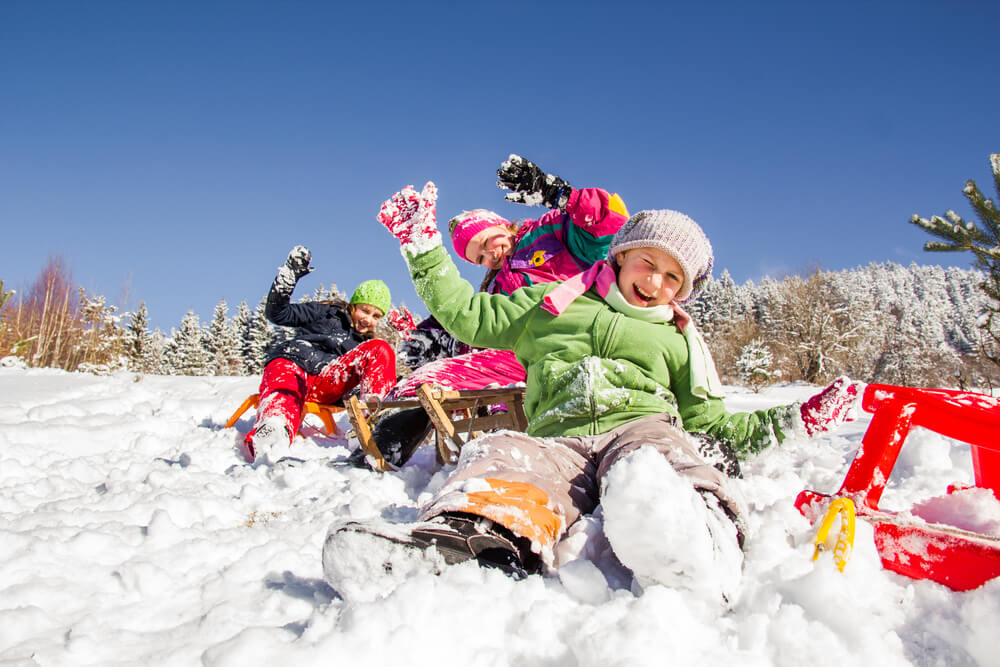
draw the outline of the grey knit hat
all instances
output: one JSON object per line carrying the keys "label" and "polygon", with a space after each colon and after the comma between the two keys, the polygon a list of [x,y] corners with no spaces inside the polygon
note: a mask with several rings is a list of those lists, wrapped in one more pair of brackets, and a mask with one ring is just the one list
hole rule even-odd
{"label": "grey knit hat", "polygon": [[664,251],[678,262],[684,274],[684,281],[676,296],[677,301],[684,301],[701,287],[710,274],[713,264],[713,252],[710,242],[699,225],[685,214],[672,210],[643,210],[632,216],[620,229],[611,241],[608,253],[609,258],[614,261],[617,254],[633,248],[654,247]]}

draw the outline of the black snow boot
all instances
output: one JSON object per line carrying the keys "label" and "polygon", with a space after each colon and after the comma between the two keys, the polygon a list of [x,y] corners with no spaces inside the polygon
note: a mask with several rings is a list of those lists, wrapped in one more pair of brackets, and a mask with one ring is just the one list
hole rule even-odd
{"label": "black snow boot", "polygon": [[350,522],[342,525],[335,531],[345,537],[344,533],[390,541],[408,548],[422,551],[434,547],[446,565],[475,559],[482,567],[497,568],[518,581],[541,570],[541,560],[530,550],[530,540],[515,535],[506,528],[488,519],[475,515],[459,513],[446,513],[427,521],[405,526],[387,526],[357,522]]}
{"label": "black snow boot", "polygon": [[530,543],[487,519],[470,514],[448,513],[424,522],[399,524],[377,519],[339,523],[331,526],[324,544],[322,557],[324,578],[344,600],[370,601],[385,596],[412,576],[423,574],[440,575],[446,565],[475,560],[483,567],[497,568],[518,581],[541,569],[540,557],[530,551]]}
{"label": "black snow boot", "polygon": [[[410,459],[416,449],[432,429],[433,424],[423,408],[413,408],[388,413],[378,418],[372,431],[372,439],[387,462],[396,467],[400,467]],[[364,450],[360,447],[349,456],[348,462],[357,467],[368,467]]]}

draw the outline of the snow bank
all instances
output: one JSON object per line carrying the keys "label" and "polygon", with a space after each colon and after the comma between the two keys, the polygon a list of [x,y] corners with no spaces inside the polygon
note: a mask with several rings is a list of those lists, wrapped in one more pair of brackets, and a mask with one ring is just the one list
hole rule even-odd
{"label": "snow bank", "polygon": [[[251,467],[238,454],[238,439],[250,428],[251,412],[228,431],[221,426],[257,383],[255,378],[102,377],[0,367],[0,663],[55,665],[157,664],[162,665],[330,664],[371,665],[691,665],[998,664],[994,644],[1000,632],[1000,582],[973,591],[959,594],[933,583],[912,581],[880,568],[868,525],[859,520],[854,556],[841,574],[827,557],[812,562],[812,529],[791,503],[802,488],[836,491],[859,443],[868,417],[821,438],[789,442],[748,462],[740,487],[752,507],[739,600],[728,613],[712,608],[681,592],[654,585],[635,596],[600,531],[600,516],[586,518],[563,547],[568,565],[556,576],[516,582],[471,564],[447,567],[440,575],[419,572],[369,602],[347,602],[322,579],[321,547],[332,522],[380,516],[392,521],[408,521],[444,478],[426,447],[401,473],[381,475],[351,468],[344,462],[354,442],[307,427],[278,464]],[[882,505],[914,509],[924,520],[944,521],[995,533],[1000,522],[996,501],[974,490],[942,500],[946,485],[972,483],[968,450],[925,431],[908,440]],[[815,387],[783,386],[757,394],[731,389],[730,410],[752,409],[806,398]]]}

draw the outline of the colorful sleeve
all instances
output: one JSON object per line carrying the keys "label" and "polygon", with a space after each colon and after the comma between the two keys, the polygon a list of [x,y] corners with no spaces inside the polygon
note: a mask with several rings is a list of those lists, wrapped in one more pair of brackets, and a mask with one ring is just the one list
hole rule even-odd
{"label": "colorful sleeve", "polygon": [[462,278],[444,247],[438,246],[424,253],[411,258],[409,262],[412,279],[418,295],[433,315],[446,330],[465,343],[479,347],[512,350],[531,319],[542,312],[538,306],[546,293],[557,285],[546,284],[518,290],[510,296],[475,291],[472,285]]}
{"label": "colorful sleeve", "polygon": [[616,194],[611,194],[601,188],[586,188],[572,191],[566,207],[572,224],[566,226],[566,246],[574,256],[588,266],[605,258],[611,241],[614,235],[628,219],[628,212],[622,199]]}

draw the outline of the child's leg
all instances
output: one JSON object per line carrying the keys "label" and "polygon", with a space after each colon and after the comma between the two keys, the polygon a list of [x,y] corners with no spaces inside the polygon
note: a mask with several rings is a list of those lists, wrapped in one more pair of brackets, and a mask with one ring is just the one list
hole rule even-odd
{"label": "child's leg", "polygon": [[543,559],[551,564],[551,549],[579,516],[595,509],[597,495],[594,480],[594,465],[583,452],[582,438],[538,439],[522,433],[502,432],[471,441],[463,449],[456,469],[435,497],[421,512],[420,520],[427,520],[444,513],[457,512],[485,517],[509,529],[515,536],[525,538],[540,547]]}
{"label": "child's leg", "polygon": [[356,386],[360,386],[362,396],[372,395],[383,396],[395,382],[395,352],[387,342],[379,339],[372,339],[365,342],[331,362],[313,382],[307,400],[322,403],[333,403],[339,400]]}
{"label": "child's leg", "polygon": [[512,352],[496,350],[478,350],[458,356],[434,361],[419,368],[393,388],[390,398],[399,398],[414,396],[421,383],[428,383],[458,390],[469,389],[482,389],[494,384],[504,386],[525,381],[526,373]]}
{"label": "child's leg", "polygon": [[409,571],[475,559],[481,566],[496,567],[518,578],[537,572],[542,560],[550,564],[555,543],[582,512],[592,511],[596,502],[592,464],[584,454],[587,438],[537,439],[518,433],[502,432],[472,441],[464,446],[456,469],[414,524],[396,525],[377,519],[361,522],[348,522],[332,526],[324,543],[323,560],[325,578],[339,592],[349,598],[371,594],[372,580],[379,591],[391,583],[398,583]]}
{"label": "child's leg", "polygon": [[744,510],[741,496],[733,490],[732,483],[728,477],[706,461],[698,451],[697,446],[675,423],[669,415],[663,414],[643,418],[629,423],[613,431],[615,435],[604,450],[598,453],[597,480],[601,483],[612,465],[640,447],[651,446],[663,456],[680,476],[688,480],[695,488],[715,494],[736,516],[742,516]]}
{"label": "child's leg", "polygon": [[262,440],[258,435],[258,430],[269,431],[267,438],[270,444],[278,444],[280,440],[289,446],[300,422],[308,389],[309,379],[308,374],[296,364],[288,360],[278,358],[268,363],[264,370],[259,389],[259,399],[254,428],[247,434],[245,441],[250,459],[256,458],[258,446],[265,443],[258,442],[255,446],[255,440]]}
{"label": "child's leg", "polygon": [[[632,570],[637,584],[643,588],[656,584],[689,590],[711,603],[734,602],[740,578],[742,562],[738,531],[734,521],[742,505],[728,478],[698,457],[695,445],[664,416],[641,419],[615,430],[615,436],[600,453],[599,473],[605,533],[618,558]],[[735,508],[732,515],[726,511],[723,501]]]}

